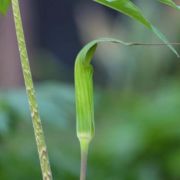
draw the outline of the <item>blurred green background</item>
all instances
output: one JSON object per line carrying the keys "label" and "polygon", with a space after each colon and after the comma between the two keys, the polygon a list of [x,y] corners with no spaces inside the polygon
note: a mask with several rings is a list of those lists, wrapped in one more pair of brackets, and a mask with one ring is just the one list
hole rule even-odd
{"label": "blurred green background", "polygon": [[[107,44],[99,46],[93,62],[95,69],[94,79],[95,83],[95,111],[96,135],[90,147],[88,163],[88,179],[99,180],[176,180],[180,179],[180,97],[180,61],[167,47],[158,46],[150,47],[126,47]],[[54,179],[75,180],[79,178],[80,155],[79,150],[79,143],[76,137],[74,91],[73,74],[74,58],[85,42],[103,36],[116,37],[124,41],[153,42],[160,42],[155,36],[138,23],[131,20],[108,9],[90,1],[84,2],[79,0],[48,3],[40,0],[36,1],[22,1],[22,11],[33,76],[35,81],[40,112],[45,132]],[[21,73],[14,29],[10,10],[6,17],[0,17],[0,145],[0,180],[37,180],[41,179],[41,175],[31,120]],[[154,1],[147,1],[139,0],[135,2],[142,8],[144,13],[160,30],[166,34],[170,42],[178,42],[180,38],[180,29],[179,12]],[[60,11],[53,9],[59,7]],[[176,48],[180,53],[180,48]]]}

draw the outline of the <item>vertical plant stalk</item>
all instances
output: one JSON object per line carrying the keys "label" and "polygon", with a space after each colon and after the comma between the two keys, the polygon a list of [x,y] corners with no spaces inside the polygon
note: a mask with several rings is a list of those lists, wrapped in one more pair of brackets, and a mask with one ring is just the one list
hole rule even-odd
{"label": "vertical plant stalk", "polygon": [[87,164],[88,151],[89,145],[89,141],[83,140],[81,138],[80,142],[81,152],[81,163],[80,176],[80,180],[85,180],[86,178]]}
{"label": "vertical plant stalk", "polygon": [[20,11],[19,4],[18,0],[12,0],[12,6],[14,19],[16,32],[18,44],[20,55],[21,62],[24,79],[30,108],[33,125],[36,142],[38,150],[41,168],[42,172],[43,180],[52,180],[52,175],[48,156],[46,144],[42,126],[38,110],[37,100],[36,99],[31,72],[30,68],[29,63],[26,45],[24,35]]}

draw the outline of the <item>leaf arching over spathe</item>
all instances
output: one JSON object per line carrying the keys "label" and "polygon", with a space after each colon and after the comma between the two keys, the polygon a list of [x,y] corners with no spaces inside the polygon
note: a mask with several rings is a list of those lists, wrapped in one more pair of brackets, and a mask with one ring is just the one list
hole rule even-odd
{"label": "leaf arching over spathe", "polygon": [[[180,56],[172,45],[170,44],[169,43],[165,36],[155,27],[149,22],[147,18],[143,15],[141,11],[132,1],[128,0],[94,0],[94,1],[99,3],[103,5],[113,9],[126,15],[136,20],[142,24],[150,30],[166,44],[177,56],[178,57],[180,57]],[[170,1],[168,0],[163,0],[166,1]]]}
{"label": "leaf arching over spathe", "polygon": [[91,61],[93,57],[97,47],[99,43],[118,43],[124,46],[129,46],[150,45],[168,45],[166,44],[160,43],[158,44],[130,42],[124,42],[120,40],[111,38],[102,38],[91,41],[86,45],[85,45],[78,54],[75,61],[75,67],[74,71],[75,83],[76,111],[77,127],[77,135],[80,140],[85,139],[83,138],[91,140],[94,135],[95,130],[94,119],[94,112],[93,93],[93,66],[91,65]]}
{"label": "leaf arching over spathe", "polygon": [[93,92],[93,68],[91,64],[91,61],[94,54],[96,50],[98,43],[103,42],[109,42],[120,43],[124,45],[129,45],[121,41],[114,39],[106,38],[102,38],[92,41],[85,46],[83,48],[79,53],[76,58],[75,63],[75,82],[76,102],[76,109],[77,129],[77,135],[80,140],[85,138],[86,139],[91,140],[94,134],[95,129],[94,124],[94,113]]}

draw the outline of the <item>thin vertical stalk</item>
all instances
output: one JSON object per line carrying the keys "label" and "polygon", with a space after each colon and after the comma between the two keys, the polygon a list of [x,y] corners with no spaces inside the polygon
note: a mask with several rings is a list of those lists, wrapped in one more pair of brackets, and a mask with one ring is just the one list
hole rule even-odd
{"label": "thin vertical stalk", "polygon": [[20,55],[21,62],[24,79],[30,108],[33,125],[36,142],[39,155],[40,163],[42,172],[43,180],[52,180],[52,175],[48,156],[46,144],[42,126],[38,110],[38,107],[34,89],[32,77],[30,69],[27,51],[24,35],[20,11],[19,4],[18,0],[12,0],[12,6],[14,19],[18,44]]}
{"label": "thin vertical stalk", "polygon": [[86,180],[87,163],[88,152],[89,144],[90,143],[89,139],[80,139],[80,143],[81,155],[81,163],[80,176],[80,180]]}

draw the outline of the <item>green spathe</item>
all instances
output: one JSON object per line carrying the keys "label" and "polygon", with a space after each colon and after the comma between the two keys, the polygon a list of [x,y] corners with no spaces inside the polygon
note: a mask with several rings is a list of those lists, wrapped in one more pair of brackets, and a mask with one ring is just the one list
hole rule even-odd
{"label": "green spathe", "polygon": [[76,108],[77,130],[77,135],[80,141],[81,141],[81,139],[89,141],[93,138],[95,130],[94,123],[94,112],[93,93],[93,66],[91,65],[91,61],[92,59],[98,44],[102,42],[120,43],[121,44],[125,46],[129,46],[148,45],[171,45],[169,44],[165,44],[161,43],[157,44],[145,43],[129,42],[124,42],[120,40],[111,38],[99,38],[101,39],[94,40],[89,43],[85,46],[83,48],[79,53],[75,61],[75,70],[74,74],[75,78],[75,86]]}
{"label": "green spathe", "polygon": [[75,63],[75,83],[76,103],[76,109],[77,129],[77,135],[79,139],[86,139],[90,141],[94,135],[94,111],[93,92],[93,68],[91,64],[91,61],[97,46],[99,42],[109,42],[120,43],[126,45],[132,45],[132,43],[126,43],[122,41],[110,38],[102,38],[93,41],[89,43],[81,50],[77,56]]}
{"label": "green spathe", "polygon": [[94,115],[93,94],[93,83],[92,79],[93,73],[93,68],[91,64],[90,63],[90,59],[91,61],[93,55],[96,48],[96,46],[94,43],[90,43],[82,49],[82,50],[78,55],[76,59],[75,66],[75,83],[76,101],[76,105],[77,131],[77,135],[79,139],[88,139],[88,142],[93,137],[94,133]]}

